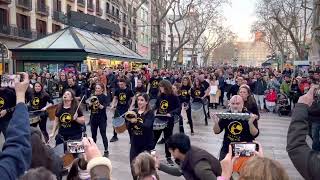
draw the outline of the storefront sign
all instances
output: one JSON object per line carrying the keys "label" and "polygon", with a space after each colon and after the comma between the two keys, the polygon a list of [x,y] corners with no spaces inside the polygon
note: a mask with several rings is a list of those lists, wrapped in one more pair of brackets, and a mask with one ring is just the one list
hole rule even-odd
{"label": "storefront sign", "polygon": [[88,72],[88,68],[87,64],[81,64],[81,72],[85,72],[84,73]]}

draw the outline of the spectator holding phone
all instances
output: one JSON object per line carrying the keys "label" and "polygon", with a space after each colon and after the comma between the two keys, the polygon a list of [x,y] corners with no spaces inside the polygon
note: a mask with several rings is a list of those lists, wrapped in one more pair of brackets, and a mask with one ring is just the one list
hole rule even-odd
{"label": "spectator holding phone", "polygon": [[22,73],[23,79],[21,83],[17,77],[15,80],[16,102],[16,107],[11,119],[7,128],[6,135],[6,140],[3,146],[2,152],[0,155],[0,168],[1,180],[11,180],[15,179],[21,175],[29,168],[31,162],[32,150],[31,152],[30,134],[29,117],[27,108],[25,104],[25,93],[29,85],[29,78],[27,73]]}
{"label": "spectator holding phone", "polygon": [[[244,180],[253,180],[251,179],[260,180],[262,179],[267,180],[289,180],[288,174],[286,172],[280,163],[274,160],[267,158],[263,157],[263,154],[262,147],[258,142],[259,146],[259,151],[255,151],[255,156],[250,157],[244,164],[240,170],[240,175],[239,179]],[[232,156],[232,152],[233,150],[230,144],[229,147],[229,151],[225,158],[221,161],[222,173],[222,175],[217,179],[220,180],[228,180],[231,178],[233,171],[234,164],[238,162],[237,161],[239,157],[235,156]]]}
{"label": "spectator holding phone", "polygon": [[320,152],[312,150],[308,145],[306,141],[306,137],[308,134],[309,107],[313,104],[314,100],[315,90],[319,88],[319,85],[313,85],[307,93],[299,98],[298,102],[295,107],[293,111],[292,117],[292,121],[290,125],[288,130],[287,141],[287,145],[286,149],[291,160],[295,167],[298,171],[305,179],[312,180],[320,179],[320,172],[319,174],[320,166]]}

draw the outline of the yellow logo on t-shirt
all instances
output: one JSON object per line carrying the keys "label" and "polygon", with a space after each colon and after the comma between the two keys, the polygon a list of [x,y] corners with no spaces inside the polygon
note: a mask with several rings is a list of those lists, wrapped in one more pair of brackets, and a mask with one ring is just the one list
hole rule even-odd
{"label": "yellow logo on t-shirt", "polygon": [[39,97],[34,97],[32,101],[32,105],[34,106],[38,106],[40,102],[40,101]]}
{"label": "yellow logo on t-shirt", "polygon": [[235,122],[230,123],[228,127],[229,132],[234,135],[238,135],[241,134],[241,133],[243,129],[243,127],[241,123],[237,121],[233,121]]}
{"label": "yellow logo on t-shirt", "polygon": [[188,95],[188,91],[186,90],[182,90],[181,93],[182,96],[187,96]]}
{"label": "yellow logo on t-shirt", "polygon": [[158,86],[159,82],[157,80],[153,80],[155,81],[152,81],[152,87],[154,88],[158,88]]}
{"label": "yellow logo on t-shirt", "polygon": [[64,113],[60,116],[59,120],[60,118],[61,126],[65,128],[67,127],[71,127],[70,121],[71,123],[72,119],[72,115],[69,113]]}
{"label": "yellow logo on t-shirt", "polygon": [[4,108],[3,107],[5,103],[5,100],[1,97],[0,98],[0,108]]}
{"label": "yellow logo on t-shirt", "polygon": [[160,104],[160,108],[163,110],[166,110],[168,108],[169,104],[167,100],[162,100]]}
{"label": "yellow logo on t-shirt", "polygon": [[121,101],[121,103],[125,103],[123,102],[126,101],[126,94],[124,93],[120,93],[119,96],[119,101]]}
{"label": "yellow logo on t-shirt", "polygon": [[195,90],[195,96],[200,96],[201,93],[200,90]]}

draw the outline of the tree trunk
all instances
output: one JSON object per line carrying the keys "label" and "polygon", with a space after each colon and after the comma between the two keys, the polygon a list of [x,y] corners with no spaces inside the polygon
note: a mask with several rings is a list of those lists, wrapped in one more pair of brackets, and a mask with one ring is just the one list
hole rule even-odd
{"label": "tree trunk", "polygon": [[320,0],[314,0],[313,17],[313,25],[312,29],[313,33],[312,38],[311,53],[311,59],[313,59],[317,61],[319,61],[320,57],[320,18],[319,20],[320,14]]}
{"label": "tree trunk", "polygon": [[162,47],[161,32],[161,22],[162,21],[158,22],[157,27],[157,33],[158,49],[158,68],[162,68],[163,67],[163,63],[162,59],[163,59],[162,51]]}

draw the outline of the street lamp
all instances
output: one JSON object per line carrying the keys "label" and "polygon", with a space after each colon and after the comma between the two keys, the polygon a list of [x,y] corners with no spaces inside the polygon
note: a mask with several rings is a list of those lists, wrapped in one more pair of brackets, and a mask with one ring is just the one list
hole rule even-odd
{"label": "street lamp", "polygon": [[165,59],[166,63],[165,64],[165,68],[169,67],[168,66],[167,61],[168,50],[166,50],[165,53]]}

